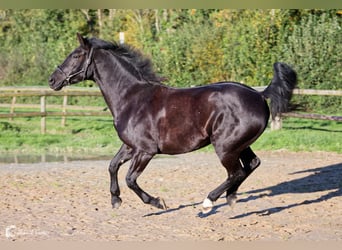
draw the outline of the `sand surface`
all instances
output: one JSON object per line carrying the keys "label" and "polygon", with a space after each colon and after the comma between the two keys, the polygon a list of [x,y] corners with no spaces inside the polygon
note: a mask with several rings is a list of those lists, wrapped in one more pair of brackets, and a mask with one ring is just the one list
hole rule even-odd
{"label": "sand surface", "polygon": [[225,171],[214,153],[193,153],[175,156],[161,156],[153,160],[138,181],[141,187],[152,195],[163,198],[170,209],[163,211],[143,204],[135,194],[126,186],[125,179],[128,163],[122,166],[119,173],[119,182],[121,189],[122,206],[118,209],[111,209],[109,187],[108,160],[63,162],[30,164],[0,164],[0,241],[31,241],[42,240],[75,241],[179,241],[187,240],[204,241],[249,241],[342,240],[342,154],[319,152],[297,153],[283,151],[257,152],[262,161],[261,165],[243,184],[239,189],[237,203],[232,207],[228,206],[224,197],[218,200],[212,213],[207,216],[201,215],[201,204],[206,195],[226,178]]}

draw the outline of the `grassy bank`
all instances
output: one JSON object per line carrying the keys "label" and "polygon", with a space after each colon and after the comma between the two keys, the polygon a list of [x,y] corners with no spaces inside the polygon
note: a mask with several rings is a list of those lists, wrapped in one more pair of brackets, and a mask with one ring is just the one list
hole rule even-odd
{"label": "grassy bank", "polygon": [[253,145],[253,148],[257,150],[274,150],[285,149],[291,151],[326,151],[342,153],[342,124],[334,121],[325,121],[290,118],[284,120],[282,129],[278,131],[270,131],[268,128]]}
{"label": "grassy bank", "polygon": [[111,154],[121,146],[119,138],[116,135],[111,117],[90,117],[68,118],[65,127],[61,127],[61,119],[48,117],[46,124],[47,131],[45,135],[40,134],[40,118],[18,118],[11,121],[0,121],[0,133],[1,137],[0,152],[6,153],[27,153],[38,154],[42,153],[57,154]]}
{"label": "grassy bank", "polygon": [[[21,153],[30,154],[39,154],[43,153],[52,154],[61,154],[78,155],[82,154],[97,155],[111,155],[117,151],[121,143],[114,130],[111,117],[90,117],[68,118],[66,126],[61,128],[61,118],[55,118],[47,117],[47,132],[44,136],[40,134],[40,118],[16,118],[12,121],[5,119],[0,120],[0,153],[5,154]],[[283,149],[293,151],[328,151],[342,153],[342,127],[341,123],[329,121],[321,121],[287,118],[283,124],[283,129],[279,131],[270,131],[268,128],[264,133],[252,146],[256,150],[278,150]],[[210,147],[201,150],[209,151],[214,150]]]}

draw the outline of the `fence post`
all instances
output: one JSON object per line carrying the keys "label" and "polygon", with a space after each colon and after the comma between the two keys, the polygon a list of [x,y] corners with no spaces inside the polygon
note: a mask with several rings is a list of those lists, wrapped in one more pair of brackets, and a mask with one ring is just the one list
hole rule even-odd
{"label": "fence post", "polygon": [[[16,101],[16,96],[13,96],[12,99],[10,110],[10,114],[13,114],[14,112]],[[13,121],[13,117],[12,117],[8,119],[11,121]]]}
{"label": "fence post", "polygon": [[[62,110],[63,114],[67,112],[66,111],[68,96],[66,94],[63,98]],[[66,120],[66,116],[64,115],[62,116],[61,125],[63,127],[65,127]]]}
{"label": "fence post", "polygon": [[119,42],[120,44],[124,44],[125,40],[125,36],[124,32],[119,32]]}
{"label": "fence post", "polygon": [[282,120],[281,115],[279,112],[273,119],[272,117],[271,124],[271,128],[272,132],[274,130],[280,130],[282,127]]}
{"label": "fence post", "polygon": [[40,104],[41,110],[40,110],[42,114],[41,119],[41,134],[45,134],[46,132],[46,118],[45,114],[46,110],[46,98],[45,96],[41,96],[40,100]]}

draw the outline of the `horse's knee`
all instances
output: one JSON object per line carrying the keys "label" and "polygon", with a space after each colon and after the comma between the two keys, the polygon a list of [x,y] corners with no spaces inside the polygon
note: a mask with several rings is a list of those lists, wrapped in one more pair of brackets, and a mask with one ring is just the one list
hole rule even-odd
{"label": "horse's knee", "polygon": [[135,189],[136,185],[136,179],[135,179],[128,175],[127,177],[126,175],[126,180],[125,178],[127,186],[131,189]]}
{"label": "horse's knee", "polygon": [[110,174],[114,174],[117,173],[119,166],[119,165],[116,159],[115,158],[113,159],[112,160],[109,165],[108,170]]}
{"label": "horse's knee", "polygon": [[108,169],[108,170],[111,176],[112,175],[116,173],[116,172],[113,167],[113,166],[110,165]]}

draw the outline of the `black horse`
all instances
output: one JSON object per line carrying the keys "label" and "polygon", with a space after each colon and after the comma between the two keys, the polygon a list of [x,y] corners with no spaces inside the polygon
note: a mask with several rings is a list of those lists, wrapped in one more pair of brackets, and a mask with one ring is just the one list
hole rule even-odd
{"label": "black horse", "polygon": [[112,206],[117,208],[121,205],[120,190],[118,184],[117,174],[121,165],[127,161],[132,160],[126,178],[127,185],[138,195],[143,202],[165,210],[166,206],[162,199],[153,197],[144,191],[137,183],[137,179],[155,154],[180,154],[196,150],[211,143],[228,174],[227,179],[215,189],[209,193],[203,204],[203,213],[210,212],[214,203],[225,191],[228,203],[235,199],[237,189],[242,183],[261,162],[249,146],[263,133],[267,125],[270,113],[266,100],[270,98],[272,116],[287,110],[288,104],[297,81],[296,73],[286,64],[278,62],[274,64],[274,76],[269,86],[264,91],[259,92],[247,86],[234,82],[221,82],[199,87],[177,89],[162,84],[162,79],[153,71],[151,61],[136,50],[128,46],[108,42],[94,38],[85,38],[77,34],[80,46],[73,51],[49,78],[49,84],[52,89],[59,90],[68,85],[77,83],[84,80],[92,80],[97,83],[114,118],[114,126],[123,144],[109,165],[111,201]]}

